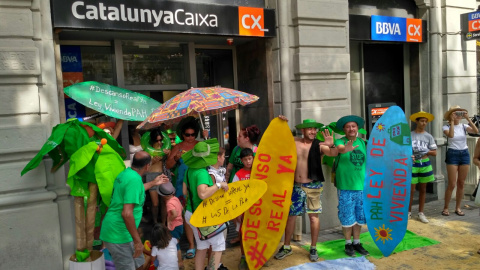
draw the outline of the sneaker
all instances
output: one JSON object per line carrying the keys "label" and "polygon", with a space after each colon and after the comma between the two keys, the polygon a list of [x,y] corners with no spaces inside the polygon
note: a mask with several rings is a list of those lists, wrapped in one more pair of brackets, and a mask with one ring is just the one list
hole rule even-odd
{"label": "sneaker", "polygon": [[429,222],[425,215],[423,214],[425,213],[420,212],[418,215],[419,220],[424,223],[429,223]]}
{"label": "sneaker", "polygon": [[278,252],[274,257],[279,260],[283,259],[288,256],[292,254],[292,250],[291,248],[289,249],[284,248],[284,246],[282,246]]}
{"label": "sneaker", "polygon": [[346,244],[345,247],[345,254],[351,257],[355,257],[356,255],[353,245],[354,244]]}
{"label": "sneaker", "polygon": [[319,257],[316,249],[310,249],[310,253],[309,257],[312,262],[315,262],[319,260]]}
{"label": "sneaker", "polygon": [[411,212],[408,212],[408,219],[411,219],[412,217],[412,216]]}
{"label": "sneaker", "polygon": [[369,255],[369,252],[363,248],[362,244],[360,243],[356,244],[353,244],[353,249],[362,255],[366,256]]}
{"label": "sneaker", "polygon": [[241,270],[248,270],[248,265],[245,258],[243,257],[242,257],[238,266],[238,269]]}

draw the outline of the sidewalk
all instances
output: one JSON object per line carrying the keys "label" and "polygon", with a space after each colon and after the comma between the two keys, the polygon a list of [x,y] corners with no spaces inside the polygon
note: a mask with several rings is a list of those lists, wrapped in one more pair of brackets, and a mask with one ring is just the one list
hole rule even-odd
{"label": "sidewalk", "polygon": [[[442,200],[427,202],[425,205],[424,213],[431,223],[427,224],[423,224],[426,226],[432,225],[440,225],[450,221],[461,221],[472,225],[472,234],[476,234],[480,236],[480,224],[479,207],[475,206],[474,201],[463,201],[462,206],[462,210],[465,214],[465,216],[459,216],[454,213],[455,207],[455,202],[453,199],[450,204],[450,216],[442,216],[441,213],[443,209],[444,201]],[[325,230],[321,230],[317,242],[321,242],[339,239],[344,239],[341,226],[337,228]],[[302,234],[302,241],[298,242],[291,242],[299,246],[310,244],[311,240],[310,234]],[[418,204],[412,206],[412,219],[408,221],[421,223],[418,219]],[[362,227],[362,233],[368,231],[367,226]],[[321,221],[321,215],[320,217],[320,223]]]}

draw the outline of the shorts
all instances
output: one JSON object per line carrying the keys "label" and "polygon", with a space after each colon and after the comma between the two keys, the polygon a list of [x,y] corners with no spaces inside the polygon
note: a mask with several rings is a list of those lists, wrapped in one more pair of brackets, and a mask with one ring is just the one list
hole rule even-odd
{"label": "shorts", "polygon": [[338,216],[342,227],[351,227],[357,224],[360,225],[365,225],[366,221],[363,208],[363,190],[339,190],[337,191],[339,203],[338,208]]}
{"label": "shorts", "polygon": [[183,233],[184,229],[183,225],[180,225],[176,227],[175,226],[174,230],[170,231],[171,234],[174,239],[175,237],[178,241],[177,242],[177,250],[180,250],[180,240]]}
{"label": "shorts", "polygon": [[145,263],[145,259],[143,254],[136,258],[133,258],[134,250],[135,252],[133,241],[131,242],[119,244],[104,242],[106,247],[110,253],[113,261],[115,265],[116,270],[126,270],[137,269]]}
{"label": "shorts", "polygon": [[460,150],[459,150],[448,148],[446,154],[446,159],[445,161],[447,165],[455,165],[459,166],[464,165],[470,165],[470,157],[468,149]]}
{"label": "shorts", "polygon": [[[145,173],[145,179],[147,183],[153,181],[157,176],[161,174],[160,172],[149,172]],[[157,186],[154,186],[150,188],[149,191],[156,191]]]}
{"label": "shorts", "polygon": [[295,183],[291,199],[292,203],[290,207],[289,216],[297,216],[301,215],[306,212],[307,214],[314,213],[321,213],[322,211],[321,197],[323,190],[323,186],[322,182],[312,182],[310,183],[301,184],[299,183]]}
{"label": "shorts", "polygon": [[192,225],[191,225],[190,221],[192,214],[192,212],[188,211],[186,211],[185,215],[185,219],[188,225],[192,228],[195,239],[196,244],[197,246],[197,250],[203,250],[207,249],[211,246],[212,247],[212,251],[216,252],[225,250],[225,240],[224,235],[223,233],[219,233],[219,234],[209,239],[205,240],[200,240],[199,237],[197,228]]}
{"label": "shorts", "polygon": [[411,184],[424,183],[428,183],[434,181],[433,169],[430,162],[429,158],[424,158],[426,159],[416,160],[413,162],[412,171],[412,179]]}

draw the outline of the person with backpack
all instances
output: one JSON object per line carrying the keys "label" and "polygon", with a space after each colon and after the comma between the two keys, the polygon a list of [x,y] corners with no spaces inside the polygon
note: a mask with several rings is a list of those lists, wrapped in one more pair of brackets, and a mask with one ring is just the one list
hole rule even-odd
{"label": "person with backpack", "polygon": [[[447,142],[446,163],[448,179],[448,185],[445,194],[445,201],[444,208],[441,214],[444,216],[449,216],[449,205],[453,190],[457,185],[456,196],[456,200],[455,213],[459,216],[463,216],[465,215],[461,208],[461,202],[464,195],[464,183],[468,173],[470,165],[470,156],[467,144],[467,133],[478,133],[478,129],[471,120],[468,115],[468,111],[458,106],[452,106],[444,115],[444,119],[448,121],[448,124],[443,126],[443,131],[447,138]],[[461,123],[462,117],[468,121],[468,125]]]}

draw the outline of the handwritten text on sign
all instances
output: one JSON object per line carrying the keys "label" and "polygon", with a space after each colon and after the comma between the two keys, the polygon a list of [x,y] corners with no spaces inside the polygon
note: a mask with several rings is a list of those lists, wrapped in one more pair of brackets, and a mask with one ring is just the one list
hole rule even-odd
{"label": "handwritten text on sign", "polygon": [[203,227],[217,225],[233,219],[245,212],[248,209],[264,194],[267,189],[267,185],[265,182],[256,180],[245,180],[229,184],[229,190],[225,191],[221,189],[217,191],[211,196],[203,201],[195,211],[190,220],[191,224],[197,227]]}
{"label": "handwritten text on sign", "polygon": [[284,232],[291,203],[291,196],[293,189],[293,182],[297,159],[295,143],[287,122],[275,117],[271,122],[260,142],[252,168],[251,178],[265,181],[269,186],[263,197],[254,204],[245,214],[242,225],[243,247],[244,248],[249,269],[256,270],[263,266],[267,260],[276,250],[278,244]]}
{"label": "handwritten text on sign", "polygon": [[89,82],[83,82],[64,88],[64,93],[81,104],[115,118],[132,121],[142,121],[150,115],[154,110],[158,108],[161,104],[155,100],[141,94],[110,85],[91,81]]}

